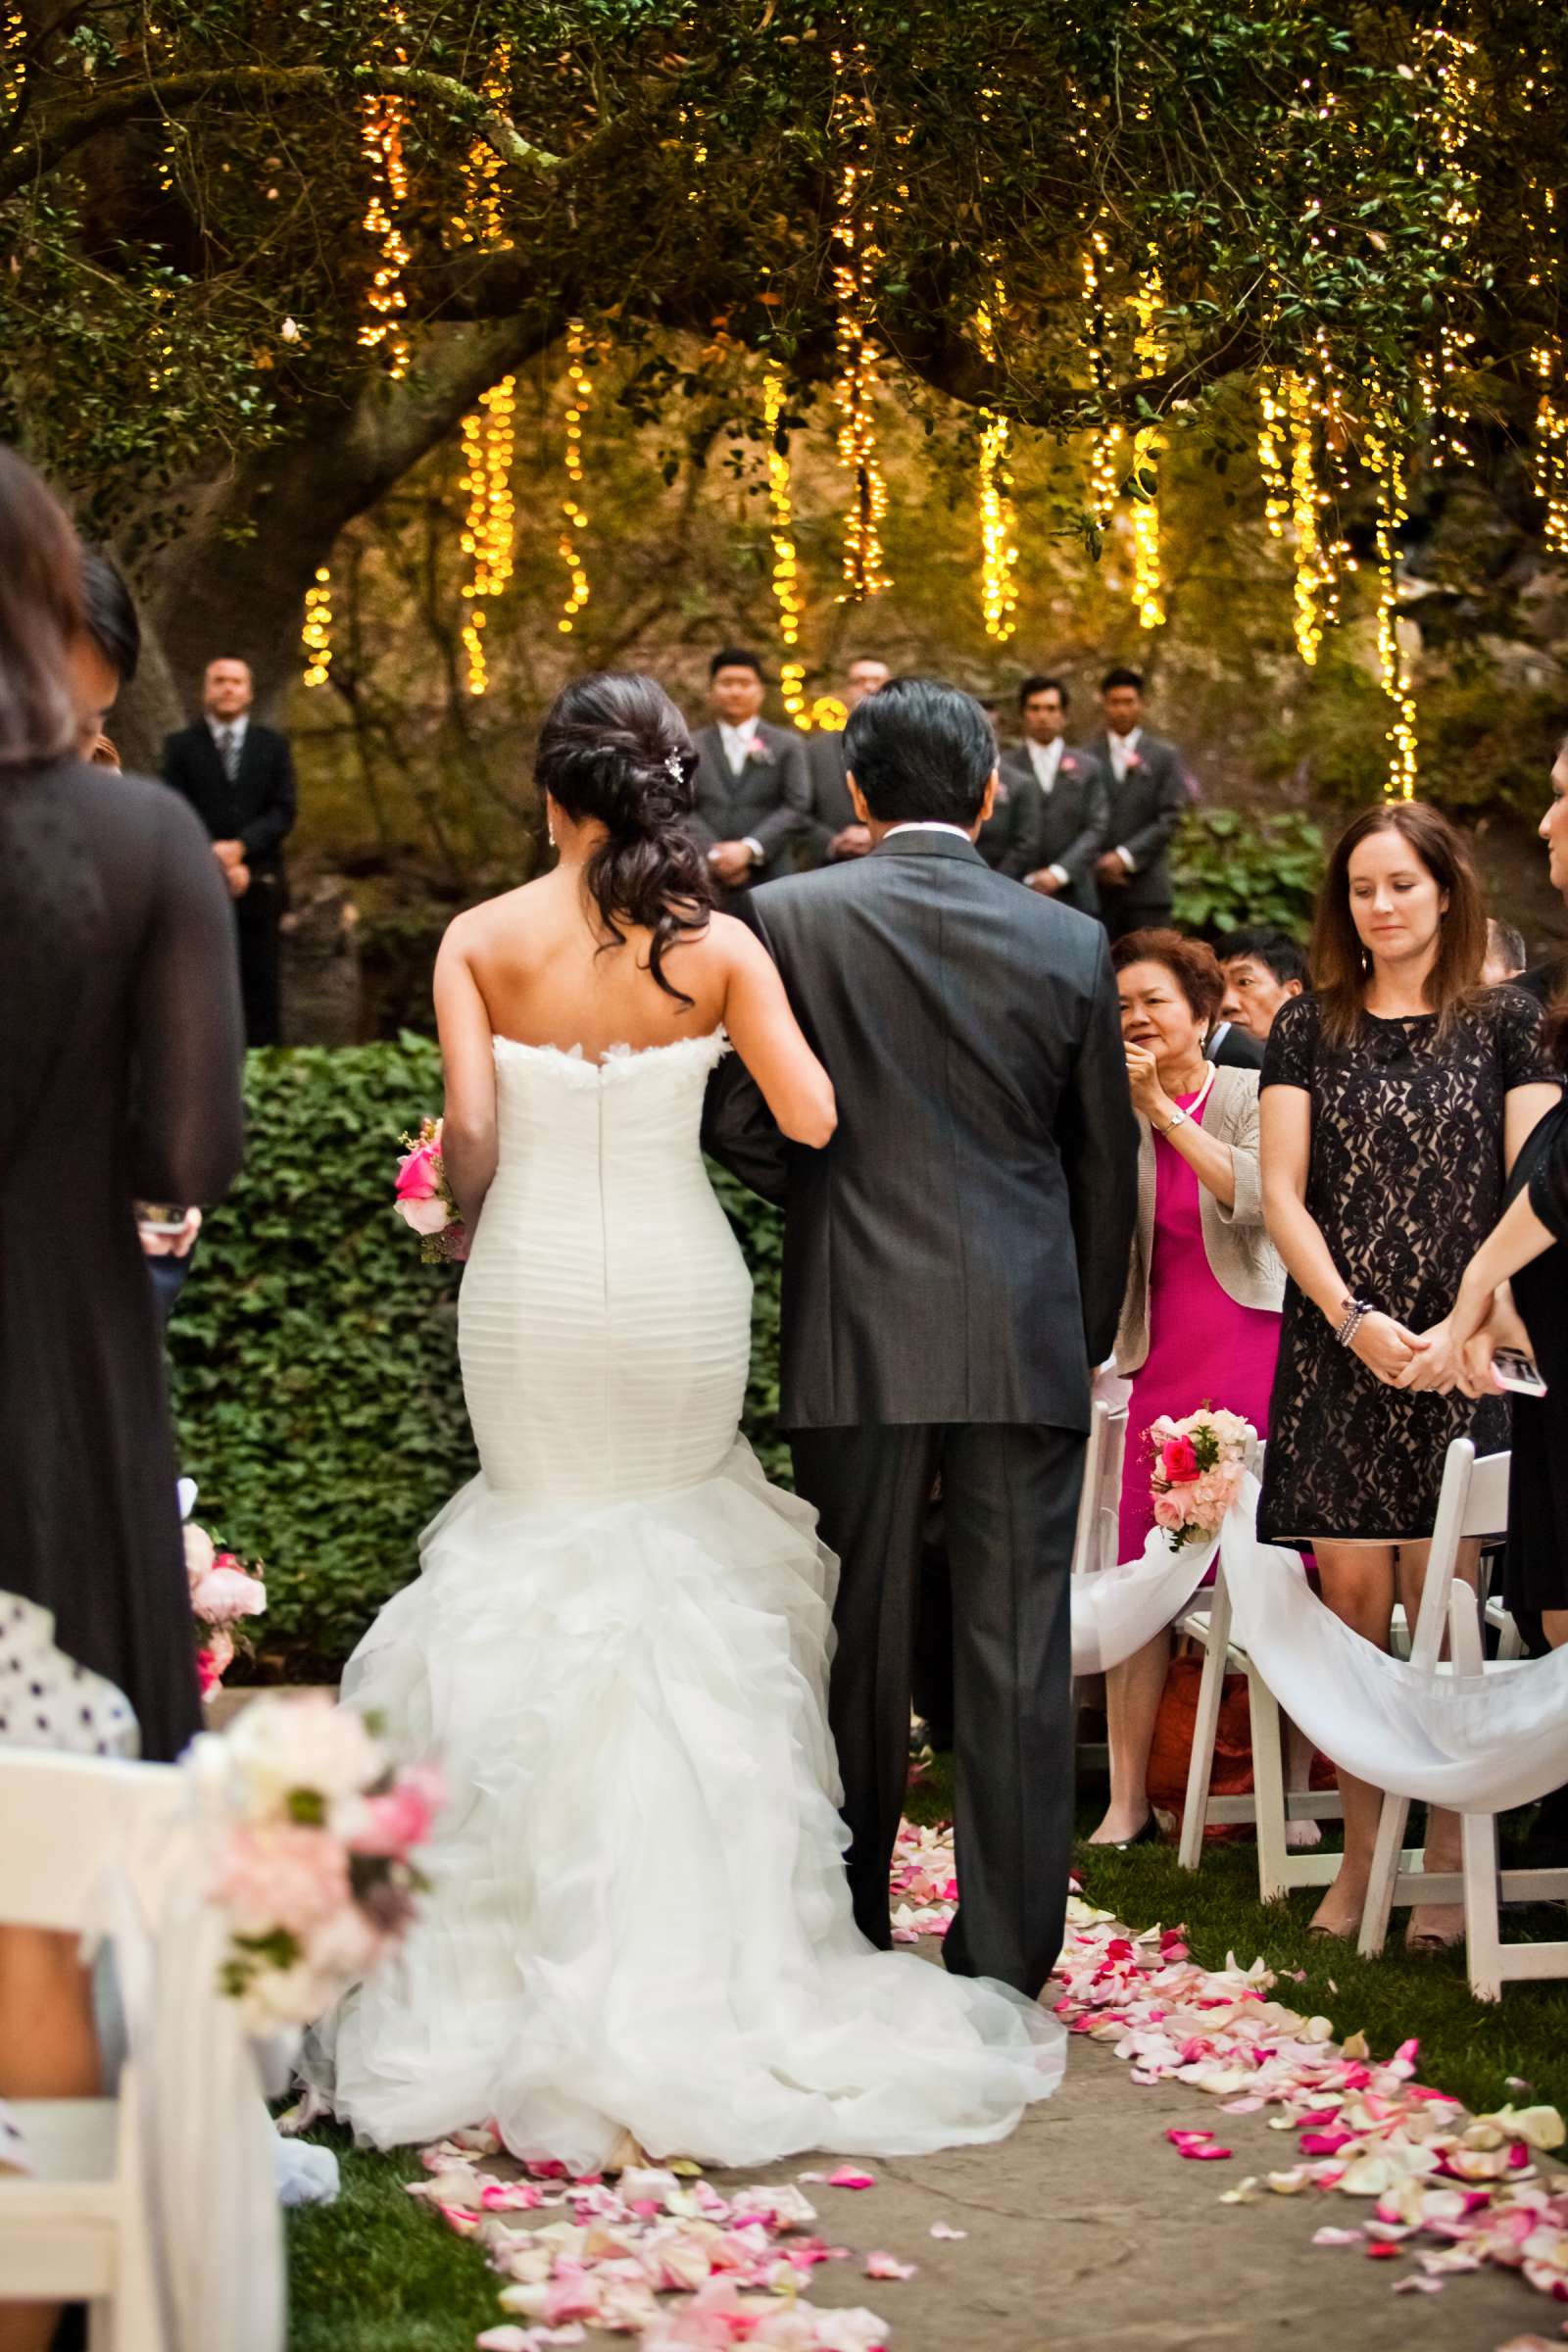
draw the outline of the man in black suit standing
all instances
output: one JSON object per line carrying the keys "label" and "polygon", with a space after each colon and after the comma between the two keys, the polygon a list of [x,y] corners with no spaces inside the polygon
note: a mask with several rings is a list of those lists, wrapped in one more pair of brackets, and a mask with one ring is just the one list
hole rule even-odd
{"label": "man in black suit standing", "polygon": [[1110,779],[1110,812],[1106,846],[1096,866],[1102,915],[1113,940],[1132,930],[1169,926],[1174,893],[1167,851],[1181,816],[1197,795],[1195,782],[1178,749],[1145,730],[1145,681],[1137,670],[1117,666],[1103,678],[1101,698],[1105,730],[1090,744],[1090,751]]}
{"label": "man in black suit standing", "polygon": [[714,1079],[706,1126],[710,1150],[743,1180],[786,1204],[780,1418],[791,1434],[797,1481],[842,1563],[830,1705],[851,1838],[848,1865],[857,1920],[872,1944],[890,1947],[889,1869],[904,1797],[923,1513],[940,1473],[953,1576],[959,1908],[945,1946],[947,1966],[1039,1995],[1061,1945],[1074,1801],[1069,1574],[1090,1402],[1090,1366],[1109,1352],[1125,1283],[1135,1211],[1137,1145],[1108,946],[1100,926],[989,871],[973,843],[997,784],[995,739],[979,705],[954,687],[901,678],[860,704],[845,731],[852,798],[873,840],[869,856],[763,888],[747,914],[779,964],[795,1011],[838,1089],[840,1126],[825,1151],[801,1153],[782,1144],[746,1070],[734,1060]]}
{"label": "man in black suit standing", "polygon": [[206,825],[233,901],[247,1041],[250,1047],[270,1046],[280,1040],[279,926],[287,902],[282,846],[296,820],[296,789],[288,742],[281,733],[256,723],[250,715],[255,688],[246,662],[226,656],[209,662],[204,676],[204,716],[166,741],[162,768],[163,778],[190,802]]}
{"label": "man in black suit standing", "polygon": [[1065,741],[1070,693],[1059,677],[1041,674],[1024,678],[1017,693],[1024,741],[1003,755],[999,772],[1025,813],[1019,828],[1020,858],[1004,863],[1003,871],[1021,863],[1018,877],[1037,892],[1092,916],[1101,913],[1094,867],[1104,847],[1109,819],[1108,783],[1097,760]]}
{"label": "man in black suit standing", "polygon": [[[803,864],[812,867],[865,855],[871,846],[869,833],[857,817],[849,796],[843,730],[823,729],[807,738],[812,803]],[[891,675],[888,663],[874,656],[858,656],[849,663],[843,696],[847,718],[868,695],[878,692]]]}
{"label": "man in black suit standing", "polygon": [[792,846],[808,823],[810,796],[804,747],[798,732],[760,719],[766,685],[760,657],[744,648],[725,648],[714,655],[709,668],[713,721],[694,732],[696,806],[688,827],[705,852],[721,904],[787,869]]}

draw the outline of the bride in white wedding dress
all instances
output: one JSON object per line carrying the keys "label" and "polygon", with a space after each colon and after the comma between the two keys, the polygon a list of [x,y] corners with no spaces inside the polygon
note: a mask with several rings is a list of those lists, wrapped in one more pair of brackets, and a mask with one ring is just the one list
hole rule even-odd
{"label": "bride in white wedding dress", "polygon": [[561,862],[550,875],[458,918],[436,965],[449,1171],[474,1239],[460,1297],[462,1377],[483,1468],[425,1532],[419,1577],[385,1607],[346,1670],[344,1699],[379,1716],[398,1750],[442,1761],[451,1794],[426,1864],[433,1886],[401,1951],[313,2036],[305,2071],[360,2136],[382,2146],[418,2142],[493,2118],[514,2154],[592,2170],[629,2133],[646,2152],[751,2166],[808,2149],[895,2155],[1000,2137],[1061,2079],[1063,2030],[1013,1991],[869,1946],[853,1924],[825,1704],[836,1562],[815,1541],[813,1512],[767,1483],[738,1429],[749,1359],[750,1277],[700,1155],[700,1116],[708,1074],[733,1044],[788,1137],[820,1148],[835,1128],[834,1090],[796,1025],[771,960],[744,924],[708,911],[703,857],[681,832],[694,761],[680,714],[652,679],[603,674],[568,686],[544,725],[537,764]]}

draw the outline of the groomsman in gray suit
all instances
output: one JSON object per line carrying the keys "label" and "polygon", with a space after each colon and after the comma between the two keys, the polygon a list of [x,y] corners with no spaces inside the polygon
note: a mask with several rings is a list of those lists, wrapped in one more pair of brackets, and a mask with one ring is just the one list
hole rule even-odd
{"label": "groomsman in gray suit", "polygon": [[[843,730],[820,730],[807,739],[812,804],[802,864],[812,868],[865,855],[871,845],[869,830],[857,817],[848,789]],[[851,714],[866,697],[879,691],[891,675],[888,663],[875,656],[858,656],[849,664],[842,700]]]}
{"label": "groomsman in gray suit", "polygon": [[1106,726],[1088,748],[1110,778],[1110,815],[1106,847],[1095,866],[1104,922],[1113,940],[1135,929],[1166,927],[1172,917],[1173,888],[1168,848],[1184,810],[1199,797],[1196,782],[1177,747],[1146,731],[1145,680],[1137,670],[1116,666],[1102,680],[1101,701]]}
{"label": "groomsman in gray suit", "polygon": [[1003,755],[999,772],[1023,811],[1018,830],[1018,877],[1037,892],[1092,916],[1101,913],[1094,867],[1104,847],[1110,816],[1106,774],[1093,756],[1066,743],[1069,690],[1059,677],[1039,674],[1024,678],[1017,692],[1024,740]]}
{"label": "groomsman in gray suit", "polygon": [[694,731],[696,806],[687,826],[707,857],[719,903],[789,869],[791,849],[809,820],[810,789],[803,744],[797,732],[760,719],[766,684],[760,657],[742,648],[725,648],[714,655],[710,665],[710,690],[714,721]]}

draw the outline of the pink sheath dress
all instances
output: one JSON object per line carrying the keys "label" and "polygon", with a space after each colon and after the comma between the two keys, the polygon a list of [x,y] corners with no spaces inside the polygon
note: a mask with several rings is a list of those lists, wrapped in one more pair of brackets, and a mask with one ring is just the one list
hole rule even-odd
{"label": "pink sheath dress", "polygon": [[[1161,1414],[1182,1418],[1207,1403],[1245,1416],[1264,1439],[1281,1330],[1280,1313],[1239,1305],[1220,1286],[1209,1266],[1201,1233],[1200,1180],[1190,1164],[1165,1137],[1153,1136],[1156,1177],[1149,1302],[1150,1354],[1132,1381],[1118,1534],[1118,1560],[1139,1559],[1154,1523],[1151,1480],[1153,1456],[1147,1433]],[[1200,1096],[1176,1097],[1178,1106],[1192,1111]]]}

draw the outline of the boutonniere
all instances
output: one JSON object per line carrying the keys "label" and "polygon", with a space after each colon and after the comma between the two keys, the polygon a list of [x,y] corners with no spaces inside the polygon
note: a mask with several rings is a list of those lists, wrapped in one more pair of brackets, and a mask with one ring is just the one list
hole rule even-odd
{"label": "boutonniere", "polygon": [[1071,774],[1077,772],[1077,760],[1071,754],[1064,754],[1058,764],[1058,773]]}
{"label": "boutonniere", "polygon": [[775,763],[772,751],[760,736],[754,736],[750,742],[747,754],[747,762],[768,767]]}
{"label": "boutonniere", "polygon": [[1128,756],[1126,762],[1126,771],[1130,772],[1141,767],[1143,763],[1141,754],[1135,749]]}
{"label": "boutonniere", "polygon": [[1007,804],[1010,797],[1010,787],[1005,777],[999,773],[995,801],[995,807],[1000,808]]}

